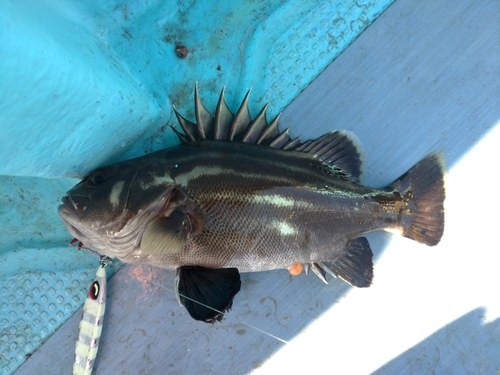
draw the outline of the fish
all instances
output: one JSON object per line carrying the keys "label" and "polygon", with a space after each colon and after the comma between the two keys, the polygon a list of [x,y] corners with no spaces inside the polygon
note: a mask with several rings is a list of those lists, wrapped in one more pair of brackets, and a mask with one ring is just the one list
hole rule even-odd
{"label": "fish", "polygon": [[75,359],[73,367],[73,375],[89,375],[92,373],[100,342],[106,305],[107,282],[105,268],[109,262],[108,258],[104,257],[101,260],[94,279],[92,280],[87,297],[84,304],[82,317],[79,328],[79,334],[76,342],[75,351]]}
{"label": "fish", "polygon": [[287,269],[293,274],[311,270],[326,284],[328,274],[355,287],[370,287],[373,279],[373,254],[365,233],[378,230],[398,231],[403,236],[429,246],[438,245],[444,231],[445,161],[440,151],[429,154],[391,184],[379,189],[362,185],[362,158],[360,148],[352,135],[344,131],[332,131],[308,141],[290,137],[289,130],[279,131],[279,114],[269,123],[266,116],[267,104],[253,119],[249,111],[249,91],[234,114],[229,108],[222,89],[214,115],[202,104],[196,84],[194,94],[195,122],[188,120],[172,107],[181,129],[173,128],[181,143],[134,159],[97,168],[67,192],[57,210],[70,233],[87,246],[126,263],[146,264],[175,271],[175,287],[178,300],[194,319],[209,323],[222,320],[241,287],[240,273]]}

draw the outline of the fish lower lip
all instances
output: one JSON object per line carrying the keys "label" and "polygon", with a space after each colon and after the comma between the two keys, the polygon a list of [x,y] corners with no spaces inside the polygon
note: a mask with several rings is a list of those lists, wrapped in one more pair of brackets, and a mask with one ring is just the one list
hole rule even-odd
{"label": "fish lower lip", "polygon": [[63,204],[59,205],[58,208],[58,212],[61,217],[65,220],[65,217],[71,215],[71,213],[70,209],[64,200],[63,199]]}
{"label": "fish lower lip", "polygon": [[81,241],[85,240],[86,236],[74,226],[68,223],[71,227],[72,231],[69,232],[73,234],[74,234],[76,238],[80,240]]}
{"label": "fish lower lip", "polygon": [[71,223],[75,218],[75,213],[77,213],[73,211],[73,206],[72,206],[66,202],[63,197],[63,200],[62,200],[64,204],[59,205],[58,208],[58,212],[63,221],[68,228],[69,231],[70,227],[71,227],[75,229],[75,230],[79,232]]}
{"label": "fish lower lip", "polygon": [[69,207],[65,204],[58,206],[58,212],[62,219],[65,225],[70,233],[81,241],[87,237],[70,222],[73,216]]}

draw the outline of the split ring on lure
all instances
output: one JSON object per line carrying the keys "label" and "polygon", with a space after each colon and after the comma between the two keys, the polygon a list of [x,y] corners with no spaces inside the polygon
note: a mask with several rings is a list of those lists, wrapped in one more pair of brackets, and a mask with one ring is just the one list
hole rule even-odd
{"label": "split ring on lure", "polygon": [[100,265],[92,282],[83,308],[83,314],[79,328],[79,333],[75,349],[75,361],[73,367],[73,375],[91,375],[95,359],[97,354],[105,311],[106,303],[106,274],[105,267],[111,262],[109,258],[105,256],[100,258]]}

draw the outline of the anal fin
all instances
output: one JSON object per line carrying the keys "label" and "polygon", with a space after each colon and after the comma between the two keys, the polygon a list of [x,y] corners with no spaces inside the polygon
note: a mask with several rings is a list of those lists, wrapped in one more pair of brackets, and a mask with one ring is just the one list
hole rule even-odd
{"label": "anal fin", "polygon": [[320,262],[311,264],[311,268],[318,276],[322,281],[326,282],[325,274],[328,273],[345,281],[351,285],[357,287],[369,287],[373,279],[373,254],[368,241],[365,237],[357,237],[359,238],[349,240],[335,260],[327,262]]}
{"label": "anal fin", "polygon": [[198,320],[208,323],[212,323],[222,320],[225,311],[228,311],[232,306],[234,296],[240,291],[241,283],[239,271],[235,268],[212,269],[194,266],[185,266],[176,269],[176,292],[179,303],[185,307],[192,318]]}

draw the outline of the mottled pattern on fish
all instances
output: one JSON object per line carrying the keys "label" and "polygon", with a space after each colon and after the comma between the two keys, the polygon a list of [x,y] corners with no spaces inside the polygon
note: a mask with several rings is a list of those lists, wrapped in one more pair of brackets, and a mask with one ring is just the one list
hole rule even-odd
{"label": "mottled pattern on fish", "polygon": [[[392,184],[381,190],[360,185],[361,158],[356,145],[348,134],[336,131],[303,143],[278,130],[278,117],[268,124],[265,113],[267,106],[252,120],[248,110],[248,93],[235,115],[229,111],[222,92],[214,116],[204,108],[195,89],[195,122],[190,122],[175,111],[183,132],[175,131],[183,144],[139,158],[97,169],[69,192],[59,210],[70,232],[88,246],[129,263],[145,263],[165,268],[176,268],[181,282],[178,287],[188,293],[192,288],[185,285],[191,279],[203,284],[212,291],[210,273],[201,269],[236,269],[242,272],[289,268],[299,263],[313,270],[324,282],[326,273],[343,279],[355,286],[370,286],[373,276],[372,253],[367,240],[360,235],[378,229],[398,230],[405,236],[431,246],[439,243],[444,227],[444,164],[440,154],[430,154]],[[218,272],[214,278],[227,287],[227,297],[231,301],[239,286],[232,271]],[[208,318],[194,307],[189,307],[190,314],[197,319],[212,321],[221,317]],[[221,299],[217,306],[227,307],[228,301]],[[208,299],[213,297],[212,292],[202,298]]]}

